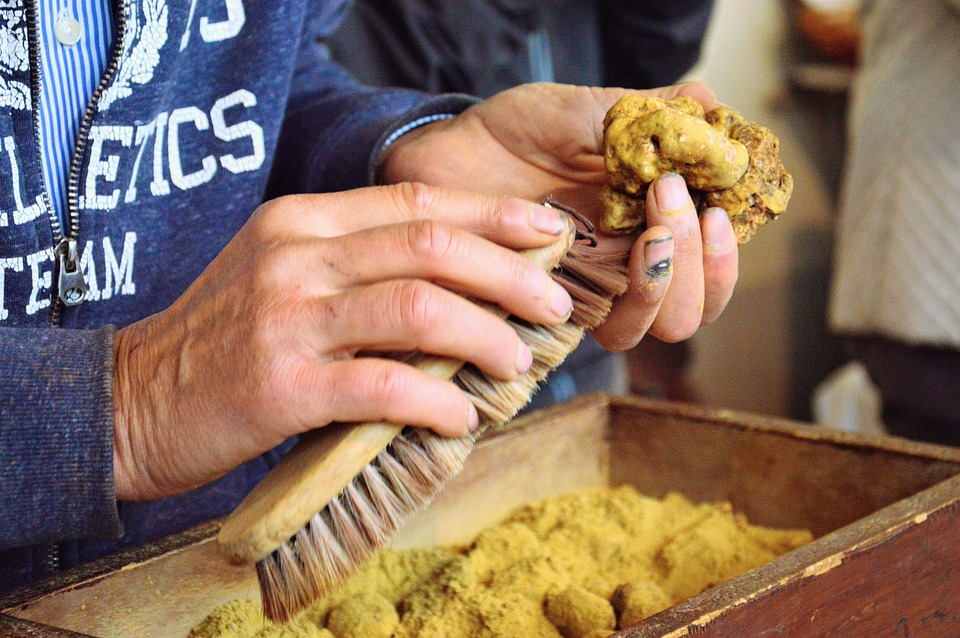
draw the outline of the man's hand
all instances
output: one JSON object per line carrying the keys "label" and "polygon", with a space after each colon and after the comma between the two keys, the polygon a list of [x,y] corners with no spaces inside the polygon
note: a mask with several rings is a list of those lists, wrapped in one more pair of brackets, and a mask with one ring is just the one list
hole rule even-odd
{"label": "man's hand", "polygon": [[479,422],[473,405],[452,382],[438,380],[394,360],[356,354],[418,350],[472,362],[492,376],[511,380],[531,366],[532,354],[505,322],[455,293],[488,300],[535,323],[559,324],[573,308],[570,296],[536,265],[511,250],[546,245],[559,235],[565,223],[557,211],[514,199],[406,184],[327,195],[302,195],[265,203],[185,293],[169,309],[119,331],[115,343],[115,473],[118,500],[155,498],[181,492],[213,479],[299,433],[336,421],[387,421],[429,427],[444,435],[463,435]]}
{"label": "man's hand", "polygon": [[[598,191],[608,180],[604,169],[602,121],[607,110],[628,91],[533,83],[508,90],[465,111],[456,118],[431,124],[399,138],[384,157],[380,174],[383,182],[415,181],[537,200],[549,195],[597,220],[600,216]],[[675,176],[665,176],[652,186],[647,202],[648,228],[632,243],[630,263],[631,288],[619,299],[605,324],[593,334],[608,349],[624,350],[636,345],[647,331],[665,341],[679,341],[692,336],[698,327],[717,319],[731,296],[737,277],[738,248],[727,216],[714,210],[699,219],[683,181]],[[703,84],[691,83],[638,93],[669,99],[681,95],[692,96],[708,110],[719,105],[712,91]],[[624,238],[601,238],[601,249],[623,247]]]}

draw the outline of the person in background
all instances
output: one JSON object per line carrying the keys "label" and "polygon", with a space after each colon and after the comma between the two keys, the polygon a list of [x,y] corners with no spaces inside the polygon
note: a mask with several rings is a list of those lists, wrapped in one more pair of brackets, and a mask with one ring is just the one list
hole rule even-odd
{"label": "person in background", "polygon": [[650,88],[674,83],[697,62],[712,10],[713,0],[680,0],[668,3],[645,0],[466,0],[452,4],[425,0],[357,0],[328,43],[334,59],[355,74],[361,82],[379,86],[406,86],[432,93],[459,92],[485,97],[522,83],[542,81],[591,86]]}
{"label": "person in background", "polygon": [[849,147],[840,203],[829,319],[831,328],[844,337],[852,356],[862,362],[882,397],[884,425],[891,434],[938,443],[960,446],[960,133],[960,0],[917,0],[904,15],[904,4],[891,0],[864,1],[860,20],[864,42],[848,115]]}
{"label": "person in background", "polygon": [[[229,513],[301,433],[337,421],[389,420],[459,436],[477,426],[477,411],[460,389],[391,359],[357,353],[419,350],[469,361],[496,378],[513,379],[531,365],[531,353],[508,325],[457,294],[485,299],[535,323],[560,323],[573,309],[569,294],[515,250],[554,242],[563,222],[558,212],[536,203],[560,188],[582,202],[594,201],[603,168],[596,134],[605,112],[625,91],[550,84],[520,86],[482,101],[468,96],[364,87],[332,62],[324,43],[349,4],[337,0],[246,3],[241,0],[142,0],[130,2],[40,0],[0,11],[0,318],[0,590],[24,584],[124,547],[139,544]],[[631,245],[631,287],[594,335],[613,350],[631,347],[646,333],[682,340],[718,316],[734,291],[738,255],[731,225],[722,211],[699,221],[682,178],[666,176],[653,185],[648,214],[652,226]],[[708,86],[687,84],[651,92],[662,97],[687,94],[709,107],[717,101]]]}
{"label": "person in background", "polygon": [[[713,0],[683,0],[675,2],[624,0],[591,1],[571,0],[467,0],[453,4],[423,0],[357,0],[328,43],[334,59],[368,85],[408,87],[432,93],[458,92],[485,97],[523,83],[543,81],[581,85],[650,88],[674,83],[697,62],[712,10]],[[579,348],[549,378],[544,388],[536,394],[527,409],[537,409],[590,391],[632,392],[679,400],[695,400],[696,394],[684,375],[691,354],[688,344],[646,339],[625,354],[606,351],[589,334]]]}

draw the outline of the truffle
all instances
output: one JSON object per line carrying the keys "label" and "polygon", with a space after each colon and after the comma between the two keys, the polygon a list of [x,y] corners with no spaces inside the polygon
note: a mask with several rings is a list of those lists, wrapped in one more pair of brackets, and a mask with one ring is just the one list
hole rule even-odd
{"label": "truffle", "polygon": [[565,638],[583,638],[598,629],[611,630],[615,628],[616,620],[613,608],[607,600],[580,587],[572,587],[559,593],[547,597],[544,613]]}
{"label": "truffle", "polygon": [[646,618],[671,606],[671,600],[663,590],[655,583],[649,580],[642,579],[629,581],[620,585],[614,593],[611,602],[618,616],[618,629],[624,629],[640,622]]}
{"label": "truffle", "polygon": [[395,608],[388,600],[375,593],[366,593],[349,598],[336,607],[332,609],[327,620],[327,628],[338,638],[390,638],[399,623],[399,617]]}
{"label": "truffle", "polygon": [[601,230],[609,234],[628,234],[644,225],[646,192],[650,184],[666,173],[677,173],[685,179],[699,211],[715,206],[724,208],[733,223],[738,243],[746,243],[758,228],[784,211],[792,191],[793,182],[779,158],[779,141],[767,128],[747,120],[731,109],[722,106],[705,114],[700,104],[688,96],[668,100],[630,95],[620,99],[608,112],[604,120],[605,166],[610,180],[601,195],[604,212],[600,222]]}

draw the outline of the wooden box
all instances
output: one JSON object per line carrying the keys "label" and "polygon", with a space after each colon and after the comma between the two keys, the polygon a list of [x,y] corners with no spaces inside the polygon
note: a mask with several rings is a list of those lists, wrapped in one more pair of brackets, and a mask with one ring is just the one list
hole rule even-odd
{"label": "wooden box", "polygon": [[[513,426],[486,439],[471,456],[463,473],[395,541],[397,547],[462,542],[526,501],[596,485],[629,483],[650,496],[677,490],[695,501],[727,500],[757,524],[810,528],[818,538],[812,543],[618,633],[621,638],[734,637],[960,637],[960,450],[883,437],[855,436],[788,421],[629,398],[593,395],[518,419]],[[140,636],[181,638],[216,606],[233,598],[257,598],[254,570],[227,565],[212,542],[217,526],[213,522],[140,549],[81,566],[0,599],[0,636]]]}

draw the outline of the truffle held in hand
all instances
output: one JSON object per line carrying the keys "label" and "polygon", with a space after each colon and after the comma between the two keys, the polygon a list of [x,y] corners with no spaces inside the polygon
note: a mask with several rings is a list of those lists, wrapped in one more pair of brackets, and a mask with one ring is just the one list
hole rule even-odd
{"label": "truffle held in hand", "polygon": [[645,194],[650,184],[663,174],[674,172],[684,177],[700,213],[708,207],[722,207],[730,217],[739,244],[748,241],[758,228],[784,211],[792,191],[793,181],[779,158],[779,141],[769,129],[745,119],[732,109],[720,107],[705,114],[700,104],[688,96],[668,100],[627,94],[608,111],[604,121],[605,165],[610,179],[602,194],[604,212],[600,225],[602,232],[618,235],[628,234],[645,225]]}

